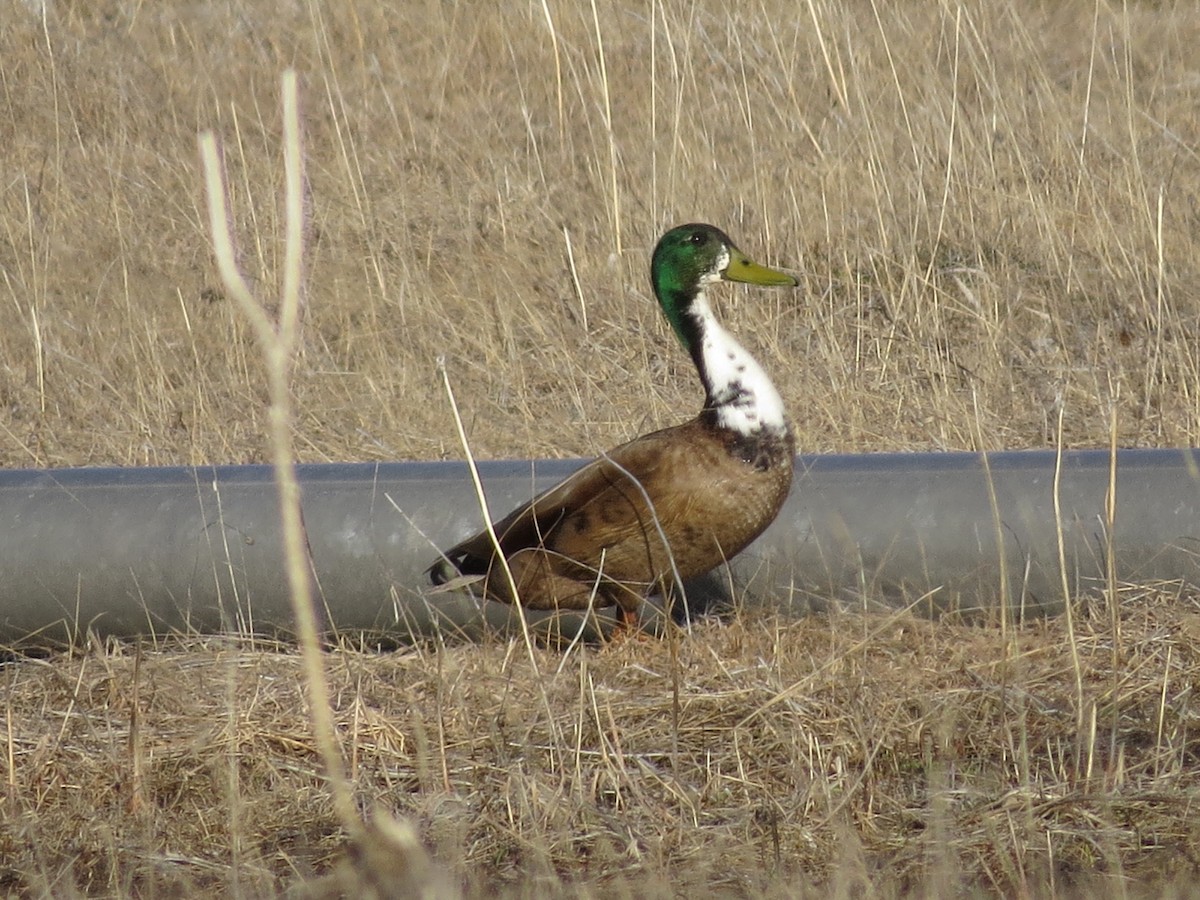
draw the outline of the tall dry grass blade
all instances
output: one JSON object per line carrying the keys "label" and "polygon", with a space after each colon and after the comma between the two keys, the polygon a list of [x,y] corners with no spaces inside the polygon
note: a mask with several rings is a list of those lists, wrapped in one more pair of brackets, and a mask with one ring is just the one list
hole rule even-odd
{"label": "tall dry grass blade", "polygon": [[1120,607],[1121,599],[1118,580],[1115,549],[1118,504],[1117,489],[1117,454],[1118,448],[1117,405],[1114,398],[1110,403],[1109,456],[1108,482],[1104,501],[1106,598],[1110,633],[1110,662],[1112,674],[1110,705],[1111,715],[1108,750],[1110,759],[1115,759],[1118,752],[1120,713],[1122,706],[1120,693],[1122,648]]}
{"label": "tall dry grass blade", "polygon": [[351,795],[334,729],[331,699],[322,656],[312,592],[311,567],[303,525],[291,432],[291,397],[289,379],[297,332],[302,234],[302,165],[296,72],[289,70],[282,79],[286,192],[285,269],[279,328],[272,322],[262,302],[254,296],[236,261],[225,182],[214,133],[202,133],[200,143],[209,211],[209,225],[223,282],[252,326],[266,362],[269,398],[270,448],[279,493],[287,582],[304,660],[314,737],[326,771],[336,816],[349,834],[358,833],[360,820]]}
{"label": "tall dry grass blade", "polygon": [[565,141],[565,121],[561,54],[558,33],[549,6],[548,0],[541,0],[541,5],[551,39],[554,59],[555,79],[555,92],[559,141],[561,147]]}
{"label": "tall dry grass blade", "polygon": [[1163,761],[1165,756],[1164,735],[1171,670],[1172,658],[1174,647],[1168,644],[1163,665],[1163,672],[1161,688],[1156,709],[1154,771],[1156,778],[1162,774]]}
{"label": "tall dry grass blade", "polygon": [[1057,425],[1056,455],[1052,489],[1056,531],[1059,570],[1068,639],[1070,646],[1075,692],[1076,735],[1074,764],[1076,771],[1080,768],[1085,717],[1085,706],[1082,669],[1075,619],[1075,599],[1070,590],[1065,547],[1065,530],[1067,526],[1063,518],[1061,500],[1061,484],[1064,447],[1063,433],[1065,402],[1059,406]]}
{"label": "tall dry grass blade", "polygon": [[1008,555],[1006,551],[1005,528],[1001,515],[990,462],[989,452],[985,446],[982,432],[981,415],[976,391],[972,390],[972,399],[975,415],[972,421],[976,435],[977,446],[982,464],[986,484],[999,565],[999,622],[1002,635],[1009,637],[1010,622],[1011,586],[1008,565]]}
{"label": "tall dry grass blade", "polygon": [[563,226],[563,234],[572,282],[579,305],[581,317],[581,326],[585,335],[589,332],[587,307],[579,277],[569,231],[567,227]]}
{"label": "tall dry grass blade", "polygon": [[[443,357],[439,357],[438,366],[451,409],[459,439],[465,455],[482,517],[494,551],[508,585],[521,628],[521,634],[531,670],[535,675],[539,693],[547,719],[547,724],[553,726],[556,720],[546,689],[535,646],[534,638],[510,567],[500,545],[476,463],[469,443]],[[555,754],[562,751],[557,740],[553,745]]]}
{"label": "tall dry grass blade", "polygon": [[835,67],[831,54],[829,42],[824,30],[822,20],[818,14],[814,0],[807,0],[807,5],[814,33],[816,37],[830,86],[840,107],[844,110],[848,110],[849,106],[847,91],[845,85],[845,73],[840,71]]}
{"label": "tall dry grass blade", "polygon": [[591,0],[591,6],[595,39],[599,63],[604,113],[604,121],[609,153],[609,185],[613,236],[615,253],[619,259],[622,252],[620,190],[618,180],[618,152],[614,128],[610,85],[603,36],[596,0]]}

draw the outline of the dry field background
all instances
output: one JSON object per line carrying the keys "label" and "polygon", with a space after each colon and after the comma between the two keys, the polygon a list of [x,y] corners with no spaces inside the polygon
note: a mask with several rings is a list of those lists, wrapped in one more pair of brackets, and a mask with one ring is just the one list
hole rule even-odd
{"label": "dry field background", "polygon": [[[462,3],[0,3],[0,466],[233,463],[266,459],[265,378],[249,329],[220,287],[206,230],[196,133],[215,128],[229,169],[242,264],[265,294],[277,293],[282,258],[279,74],[290,65],[301,73],[309,208],[303,347],[294,378],[296,448],[305,461],[459,457],[461,452],[436,367],[444,359],[477,456],[584,455],[673,420],[700,402],[690,364],[660,320],[647,286],[648,251],[665,226],[694,218],[721,224],[754,256],[802,275],[798,292],[725,292],[722,313],[777,379],[806,451],[1026,447],[1052,445],[1059,419],[1068,446],[1160,446],[1196,444],[1199,428],[1200,12],[1191,3],[971,2],[961,4],[600,2]],[[5,667],[5,772],[0,887],[17,894],[140,896],[358,892],[372,878],[395,889],[486,894],[840,896],[968,893],[1192,896],[1200,852],[1196,679],[1200,676],[1200,604],[1160,586],[1130,585],[1119,598],[1081,599],[1075,618],[1001,630],[892,617],[837,616],[791,623],[752,613],[697,627],[680,641],[554,653],[501,643],[376,655],[345,646],[328,656],[335,716],[360,803],[410,820],[427,851],[360,853],[350,865],[314,753],[297,656],[253,641],[186,638],[157,647],[97,646]]]}

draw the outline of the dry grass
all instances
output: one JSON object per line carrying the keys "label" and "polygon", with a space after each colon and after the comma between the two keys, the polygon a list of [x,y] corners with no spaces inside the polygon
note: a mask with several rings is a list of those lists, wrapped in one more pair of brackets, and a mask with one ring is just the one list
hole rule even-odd
{"label": "dry grass", "polygon": [[289,64],[302,72],[311,212],[305,356],[295,381],[298,444],[304,459],[433,458],[460,453],[436,385],[435,358],[444,353],[481,456],[590,454],[697,405],[693,376],[648,297],[647,252],[665,225],[693,217],[722,223],[751,252],[804,273],[803,292],[734,294],[724,304],[730,322],[761,354],[793,408],[805,449],[836,450],[1042,446],[1061,403],[1072,445],[1102,445],[1113,403],[1124,445],[1197,442],[1195,351],[1200,122],[1194,54],[1200,21],[1188,4],[1093,11],[1091,4],[977,3],[952,11],[901,9],[877,21],[867,2],[795,16],[769,6],[607,5],[599,17],[617,161],[614,196],[597,34],[588,4],[551,4],[553,33],[539,5],[482,13],[447,3],[278,9],[276,4],[135,5],[51,5],[45,26],[31,16],[4,16],[1,127],[8,175],[0,195],[0,358],[3,362],[4,465],[241,461],[265,459],[262,376],[245,327],[221,292],[206,231],[195,133],[214,126],[225,143],[246,266],[272,295],[281,265],[278,75]]}
{"label": "dry grass", "polygon": [[[583,455],[669,421],[699,402],[692,374],[648,297],[647,252],[663,226],[688,218],[721,223],[754,255],[803,273],[803,291],[726,295],[725,315],[775,375],[807,451],[1045,446],[1060,412],[1070,446],[1106,446],[1113,416],[1121,445],[1195,444],[1200,436],[1199,279],[1200,14],[1191,3],[1097,5],[1074,2],[651,4],[145,4],[0,1],[0,465],[168,464],[266,459],[265,378],[249,330],[219,286],[207,235],[195,133],[215,127],[224,145],[244,269],[273,297],[283,271],[278,74],[289,65],[302,73],[309,217],[302,352],[293,379],[297,452],[305,461],[459,456],[435,363],[443,357],[480,456]],[[413,818],[439,866],[470,892],[617,894],[858,894],[1128,890],[1126,875],[1163,891],[1200,867],[1195,817],[1197,626],[1195,599],[1152,590],[1126,599],[1119,637],[1107,616],[1081,607],[1073,642],[1058,621],[1009,633],[900,619],[841,618],[785,623],[749,614],[690,633],[674,662],[660,643],[529,657],[510,646],[432,647],[386,657],[344,649],[330,657],[337,718],[360,800]],[[115,645],[6,669],[8,795],[0,838],[0,884],[20,894],[263,894],[305,883],[318,892],[344,845],[314,758],[296,656],[235,642],[191,639],[150,651]],[[425,879],[423,856],[410,848],[401,878]]]}
{"label": "dry grass", "polygon": [[[738,896],[848,896],[970,892],[1041,896],[1051,885],[1090,895],[1191,895],[1182,880],[1199,864],[1200,824],[1194,809],[1200,784],[1200,719],[1193,692],[1200,675],[1200,604],[1161,597],[1128,598],[1115,670],[1107,613],[1083,616],[1072,648],[1063,620],[1045,621],[1006,638],[998,630],[896,617],[847,616],[791,622],[747,614],[733,621],[705,623],[680,645],[677,668],[653,640],[530,658],[514,644],[432,647],[381,656],[343,648],[329,658],[336,721],[361,805],[411,817],[436,860],[469,895],[675,896],[698,892]],[[12,667],[4,676],[15,783],[11,777],[0,876],[8,888],[128,896],[277,891],[301,878],[322,897],[339,875],[313,879],[340,858],[344,847],[308,728],[301,659],[293,653],[208,638],[157,650],[118,646]],[[1081,709],[1074,689],[1076,657],[1085,692]],[[671,697],[678,678],[678,721]]]}

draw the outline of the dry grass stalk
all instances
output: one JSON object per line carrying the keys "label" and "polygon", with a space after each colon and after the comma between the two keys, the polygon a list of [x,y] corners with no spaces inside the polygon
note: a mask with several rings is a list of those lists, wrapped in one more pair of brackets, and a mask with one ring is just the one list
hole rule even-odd
{"label": "dry grass stalk", "polygon": [[[1107,610],[1080,607],[1073,643],[1062,619],[1038,623],[1006,637],[995,629],[930,622],[902,615],[784,621],[746,613],[729,622],[706,622],[679,645],[680,715],[677,737],[670,734],[671,674],[660,643],[632,642],[599,652],[578,648],[565,663],[548,650],[532,661],[510,644],[435,646],[382,655],[341,646],[328,658],[334,725],[352,766],[356,804],[412,821],[444,871],[470,895],[541,892],[674,895],[679,891],[727,891],[740,896],[826,895],[859,879],[884,896],[935,888],[934,875],[959,888],[1040,896],[1050,883],[1094,892],[1102,884],[1191,895],[1176,879],[1194,867],[1200,834],[1193,811],[1199,789],[1194,686],[1200,678],[1200,605],[1162,590],[1123,597],[1121,668],[1113,672]],[[303,660],[291,649],[248,649],[234,639],[192,638],[143,654],[141,727],[146,809],[129,816],[125,791],[136,653],[121,644],[11,669],[6,676],[14,754],[20,774],[4,829],[6,885],[72,883],[102,893],[222,892],[233,877],[228,834],[221,826],[228,760],[238,766],[242,890],[268,893],[329,868],[342,854],[341,824],[320,798],[326,778],[307,728]],[[1071,674],[1078,663],[1083,680],[1082,711]],[[1112,714],[1119,724],[1115,743],[1101,726]],[[230,680],[236,719],[225,724]]]}
{"label": "dry grass stalk", "polygon": [[[278,321],[273,320],[263,302],[255,297],[237,265],[226,199],[226,186],[215,138],[210,131],[200,135],[213,243],[223,283],[253,327],[266,363],[269,399],[270,447],[279,493],[287,578],[304,664],[303,677],[314,738],[328,782],[337,819],[351,840],[353,894],[368,897],[453,897],[453,892],[438,884],[425,852],[409,826],[378,810],[369,822],[362,821],[354,804],[332,718],[331,702],[315,609],[311,577],[312,565],[303,521],[292,440],[290,378],[300,334],[301,274],[304,232],[302,155],[296,72],[290,70],[282,78],[286,213],[284,274]],[[235,894],[240,892],[241,847],[235,839],[230,853],[234,862],[231,883]],[[133,772],[134,796],[140,803],[141,779],[138,765]],[[136,690],[130,746],[136,744]],[[238,793],[238,779],[231,774],[231,793]],[[237,836],[240,824],[233,815],[231,833]],[[230,709],[236,709],[237,698],[233,696]]]}
{"label": "dry grass stalk", "polygon": [[226,182],[221,169],[217,144],[213,133],[202,133],[200,141],[214,247],[223,283],[251,323],[266,362],[269,399],[270,446],[279,494],[288,586],[305,663],[315,735],[330,781],[335,807],[346,829],[356,829],[359,820],[351,803],[340,754],[329,717],[329,696],[324,674],[311,580],[311,565],[303,523],[291,435],[290,376],[299,333],[302,247],[302,179],[297,86],[295,72],[287,72],[283,78],[284,146],[286,181],[286,245],[283,286],[278,322],[272,319],[262,301],[255,297],[237,264],[226,199]]}

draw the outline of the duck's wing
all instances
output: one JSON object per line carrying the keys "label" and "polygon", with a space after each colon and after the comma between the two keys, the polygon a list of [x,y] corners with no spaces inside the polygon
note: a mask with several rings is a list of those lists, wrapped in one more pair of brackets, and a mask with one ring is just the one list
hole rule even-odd
{"label": "duck's wing", "polygon": [[[655,485],[673,470],[672,460],[688,442],[688,432],[695,424],[691,422],[641,436],[606,453],[493,524],[503,554],[506,558],[523,549],[544,547],[587,564],[600,555],[600,549],[626,536],[631,529],[645,529],[643,490],[652,498],[658,494]],[[434,584],[443,584],[460,575],[487,575],[494,559],[494,546],[486,529],[445,551],[427,572]]]}

